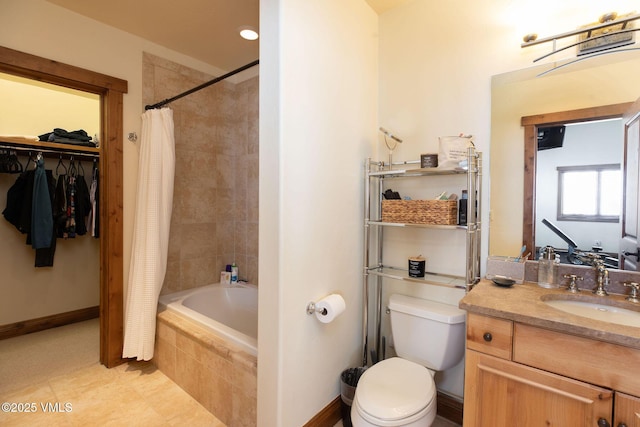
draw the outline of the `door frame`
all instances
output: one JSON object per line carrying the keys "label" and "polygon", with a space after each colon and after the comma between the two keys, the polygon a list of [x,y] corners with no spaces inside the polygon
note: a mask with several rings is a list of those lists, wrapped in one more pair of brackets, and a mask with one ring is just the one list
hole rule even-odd
{"label": "door frame", "polygon": [[100,362],[106,366],[112,367],[122,363],[123,333],[123,144],[123,96],[128,90],[128,82],[117,78],[0,46],[0,71],[5,73],[36,80],[100,95],[101,104],[100,167],[99,171],[100,197]]}
{"label": "door frame", "polygon": [[[635,212],[636,216],[635,221],[635,235],[627,234],[627,229],[628,220],[627,216],[628,210],[628,198],[623,196],[623,202],[621,216],[622,233],[620,237],[619,258],[619,268],[623,270],[627,270],[627,258],[634,255],[627,255],[627,248],[632,250],[631,254],[635,254],[635,264],[629,266],[636,270],[629,269],[629,271],[637,271],[640,267],[640,263],[638,259],[639,245],[638,230],[640,227],[638,214],[640,213],[640,206],[638,205],[640,198],[636,197],[635,202]],[[630,126],[638,124],[640,113],[640,97],[630,107],[623,116],[624,136],[623,155],[624,153],[623,168],[623,194],[626,196],[629,185],[628,180],[629,130]],[[639,170],[636,170],[634,178],[637,182]],[[637,163],[640,160],[636,158]]]}

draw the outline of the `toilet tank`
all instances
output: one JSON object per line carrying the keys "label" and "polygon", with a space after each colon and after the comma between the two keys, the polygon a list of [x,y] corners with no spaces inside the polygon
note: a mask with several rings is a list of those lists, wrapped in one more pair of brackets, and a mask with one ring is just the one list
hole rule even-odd
{"label": "toilet tank", "polygon": [[465,344],[465,326],[466,312],[455,306],[438,302],[397,294],[392,294],[389,300],[389,306],[394,346],[397,355],[403,358],[420,364],[432,370],[441,371],[455,366],[463,357]]}

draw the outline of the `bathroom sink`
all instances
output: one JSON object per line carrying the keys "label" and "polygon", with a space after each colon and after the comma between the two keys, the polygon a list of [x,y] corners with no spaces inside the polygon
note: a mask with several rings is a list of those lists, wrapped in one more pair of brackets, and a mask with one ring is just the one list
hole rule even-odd
{"label": "bathroom sink", "polygon": [[572,314],[592,319],[616,324],[636,327],[640,327],[640,306],[635,310],[623,308],[615,305],[606,304],[610,301],[595,300],[596,298],[573,299],[563,298],[557,298],[564,296],[557,295],[547,295],[541,299],[546,304],[553,308]]}

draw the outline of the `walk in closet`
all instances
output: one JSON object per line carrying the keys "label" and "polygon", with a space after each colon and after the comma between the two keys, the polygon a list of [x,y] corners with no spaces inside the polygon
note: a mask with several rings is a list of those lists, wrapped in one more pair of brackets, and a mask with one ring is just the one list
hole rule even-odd
{"label": "walk in closet", "polygon": [[[65,205],[59,206],[61,223],[52,262],[38,260],[33,244],[27,246],[26,235],[2,215],[0,227],[0,266],[2,270],[3,318],[0,322],[0,338],[71,322],[83,318],[100,316],[100,361],[109,367],[121,363],[123,298],[122,167],[122,99],[127,90],[126,81],[13,50],[0,46],[0,77],[25,83],[41,93],[13,100],[13,105],[7,106],[8,98],[0,99],[4,112],[0,121],[0,210],[6,210],[9,190],[26,171],[34,170],[34,162],[44,162],[45,176],[48,185],[64,182]],[[83,113],[73,109],[70,101],[60,101],[48,104],[46,91],[70,94],[80,99],[80,109],[92,109],[94,118],[77,120]],[[78,189],[82,177],[88,189],[93,185],[94,200],[85,194],[80,202]],[[80,129],[92,140],[87,145],[85,137],[76,139]],[[93,107],[82,107],[86,101]],[[11,109],[17,114],[11,118]],[[51,132],[49,139],[42,137]]]}

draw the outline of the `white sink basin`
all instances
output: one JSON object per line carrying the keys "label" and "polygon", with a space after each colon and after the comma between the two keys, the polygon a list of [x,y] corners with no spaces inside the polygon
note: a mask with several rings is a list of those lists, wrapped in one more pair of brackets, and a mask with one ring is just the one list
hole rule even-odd
{"label": "white sink basin", "polygon": [[640,327],[640,311],[635,311],[614,306],[606,305],[592,302],[576,300],[552,299],[543,301],[548,305],[559,310],[576,315],[593,319],[626,326]]}

